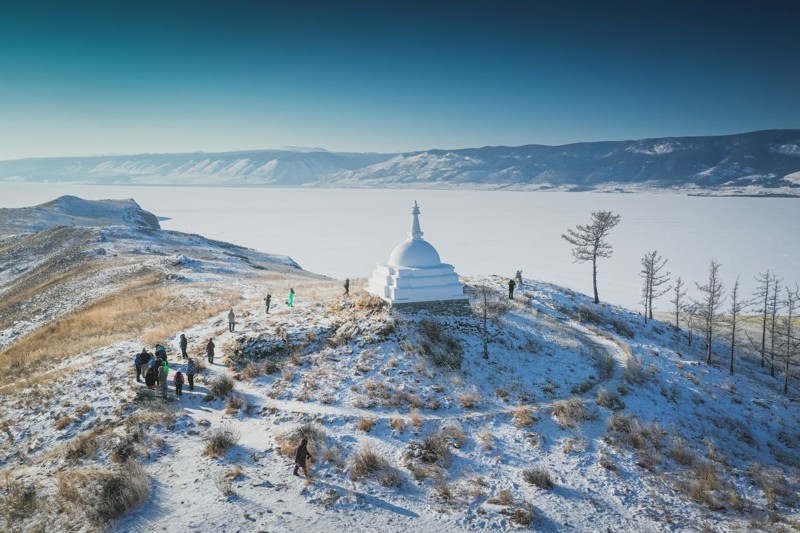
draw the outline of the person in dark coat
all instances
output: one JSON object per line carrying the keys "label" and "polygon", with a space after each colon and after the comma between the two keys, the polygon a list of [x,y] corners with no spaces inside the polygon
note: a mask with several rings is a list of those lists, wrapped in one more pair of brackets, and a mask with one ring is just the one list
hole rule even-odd
{"label": "person in dark coat", "polygon": [[156,382],[156,378],[157,374],[155,365],[151,365],[153,366],[149,366],[144,378],[146,386],[151,390],[155,389]]}
{"label": "person in dark coat", "polygon": [[215,344],[214,344],[212,339],[209,339],[206,348],[207,357],[209,364],[213,364],[215,353],[214,348],[215,350]]}
{"label": "person in dark coat", "polygon": [[509,299],[513,299],[513,294],[516,283],[515,282],[512,278],[508,283],[509,291]]}
{"label": "person in dark coat", "polygon": [[188,359],[187,349],[188,345],[188,340],[185,335],[186,334],[181,334],[180,337],[180,347],[182,354],[183,359]]}
{"label": "person in dark coat", "polygon": [[136,375],[136,381],[139,382],[141,381],[142,367],[142,355],[141,353],[137,353],[135,357],[135,362],[134,360]]}
{"label": "person in dark coat", "polygon": [[349,278],[347,278],[344,283],[344,295],[342,296],[349,296],[350,281]]}
{"label": "person in dark coat", "polygon": [[265,299],[266,309],[266,313],[269,314],[269,310],[271,305],[271,294],[267,294]]}
{"label": "person in dark coat", "polygon": [[191,391],[193,391],[193,386],[194,376],[196,372],[196,364],[194,359],[190,358],[188,361],[186,369],[186,374],[188,379],[189,389]]}
{"label": "person in dark coat", "polygon": [[299,477],[298,470],[302,468],[304,475],[308,475],[307,465],[307,461],[312,458],[307,449],[308,439],[303,437],[300,444],[295,451],[295,464],[293,474],[294,475]]}
{"label": "person in dark coat", "polygon": [[182,396],[182,387],[184,383],[184,376],[180,371],[176,371],[173,377],[173,382],[175,386],[176,396]]}

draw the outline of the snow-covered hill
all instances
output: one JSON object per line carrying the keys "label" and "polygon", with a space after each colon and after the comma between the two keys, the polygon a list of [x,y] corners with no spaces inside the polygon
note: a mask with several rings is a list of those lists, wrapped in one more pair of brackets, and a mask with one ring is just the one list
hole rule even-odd
{"label": "snow-covered hill", "polygon": [[118,225],[159,229],[160,225],[156,216],[142,209],[133,199],[121,200],[105,200],[93,201],[67,195],[37,206],[25,208],[0,208],[0,236],[22,233],[31,233],[59,225],[90,227]]}
{"label": "snow-covered hill", "polygon": [[[488,358],[483,358],[482,324],[478,314],[433,314],[390,311],[364,292],[365,280],[353,280],[351,298],[342,298],[340,282],[304,272],[288,261],[192,236],[152,229],[117,226],[98,228],[54,228],[27,236],[36,241],[0,249],[3,272],[21,256],[30,261],[25,271],[0,284],[0,319],[13,331],[16,316],[29,334],[7,337],[0,358],[0,458],[0,528],[4,531],[68,530],[273,531],[509,531],[791,531],[799,526],[797,489],[800,485],[800,411],[795,383],[788,397],[754,358],[738,355],[735,374],[728,374],[720,342],[711,365],[704,364],[703,343],[656,320],[644,325],[639,315],[617,307],[592,304],[589,297],[543,282],[525,279],[512,302],[504,298],[505,279],[491,276],[465,279],[473,307],[480,291],[489,291]],[[164,342],[170,354],[170,391],[165,397],[135,381],[133,354]],[[181,332],[189,338],[189,355],[203,362],[206,339],[214,338],[218,358],[199,373],[194,390],[177,397],[172,386],[173,372],[187,370],[177,346]],[[85,277],[38,273],[64,256],[66,249],[93,250],[104,262],[81,263],[76,272],[93,272]],[[292,476],[291,451],[303,434],[311,440],[313,482]],[[62,311],[55,317],[44,307],[24,315],[42,297]],[[58,252],[59,231],[82,238]],[[236,331],[229,333],[225,313],[232,306],[237,314]],[[148,275],[119,277],[117,271],[141,266]],[[296,290],[296,306],[285,305],[290,286]],[[82,303],[76,297],[93,289],[102,291]],[[271,312],[265,310],[264,294],[273,294]]]}
{"label": "snow-covered hill", "polygon": [[706,194],[780,194],[797,195],[800,188],[795,177],[800,170],[800,130],[768,130],[727,136],[685,137],[582,143],[559,146],[530,145],[517,147],[489,147],[390,154],[335,153],[310,150],[299,151],[277,150],[219,153],[159,154],[33,159],[0,162],[0,181],[47,181],[116,184],[132,184],[366,187],[505,188],[531,190],[593,190],[610,192],[664,189]]}

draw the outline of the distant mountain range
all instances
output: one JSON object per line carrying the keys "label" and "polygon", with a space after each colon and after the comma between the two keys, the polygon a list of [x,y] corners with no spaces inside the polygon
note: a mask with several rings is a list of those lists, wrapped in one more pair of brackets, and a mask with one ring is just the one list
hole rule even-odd
{"label": "distant mountain range", "polygon": [[0,161],[0,182],[72,182],[101,184],[291,186],[397,188],[457,188],[486,189],[632,191],[666,189],[709,194],[800,195],[800,130],[766,130],[726,136],[686,137],[580,143],[558,146],[530,145],[515,147],[491,147],[384,154],[327,152],[321,149],[290,149],[211,153],[152,154],[30,159]]}

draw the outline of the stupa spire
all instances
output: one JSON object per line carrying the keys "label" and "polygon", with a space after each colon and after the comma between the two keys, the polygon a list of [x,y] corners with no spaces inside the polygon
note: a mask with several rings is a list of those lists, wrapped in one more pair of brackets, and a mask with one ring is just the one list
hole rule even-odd
{"label": "stupa spire", "polygon": [[412,223],[411,230],[408,234],[413,240],[422,239],[423,233],[420,226],[419,217],[420,212],[416,199],[414,205],[412,209]]}

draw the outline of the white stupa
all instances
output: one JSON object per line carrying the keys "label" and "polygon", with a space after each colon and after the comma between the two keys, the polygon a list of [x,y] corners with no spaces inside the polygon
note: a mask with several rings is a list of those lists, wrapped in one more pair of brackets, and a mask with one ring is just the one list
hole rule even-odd
{"label": "white stupa", "polygon": [[388,263],[378,263],[369,282],[368,291],[393,304],[416,303],[468,299],[452,265],[442,263],[439,254],[433,246],[422,238],[423,234],[420,227],[419,218],[420,211],[416,201],[412,210],[412,221],[411,230],[408,234],[409,238],[395,247],[390,256]]}

